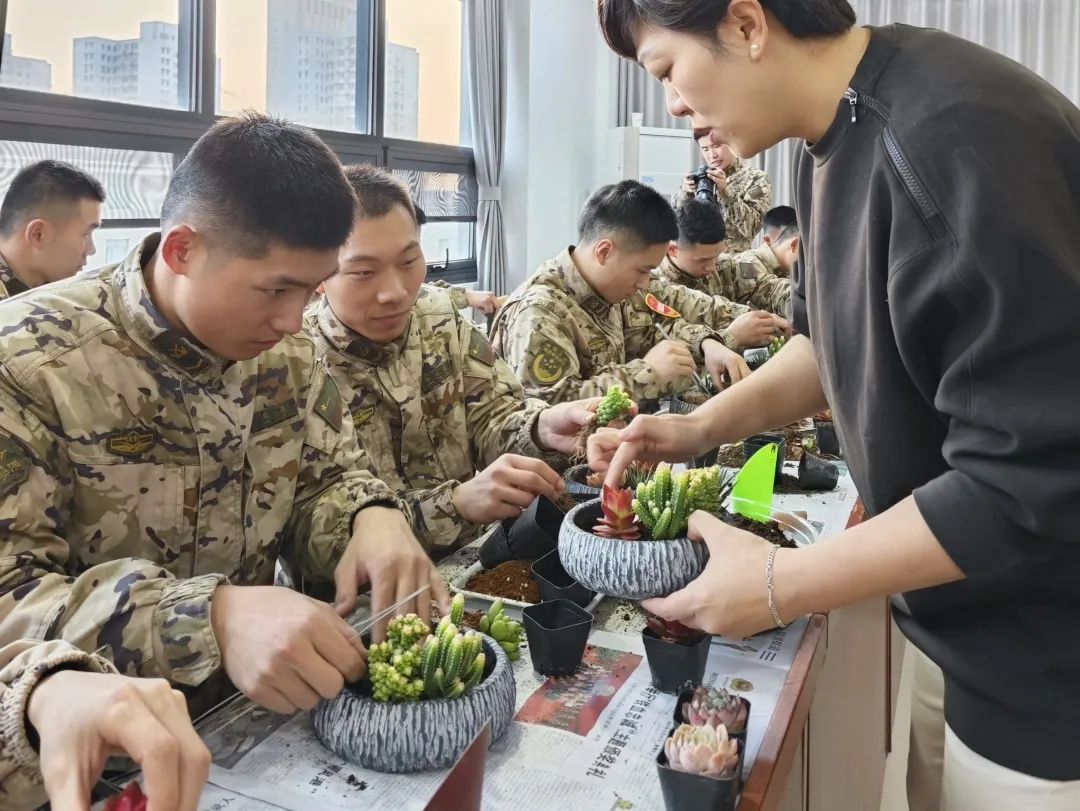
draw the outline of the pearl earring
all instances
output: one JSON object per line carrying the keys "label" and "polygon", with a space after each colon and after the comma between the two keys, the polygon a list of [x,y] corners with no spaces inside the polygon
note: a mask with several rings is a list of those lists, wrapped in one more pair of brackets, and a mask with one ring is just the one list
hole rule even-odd
{"label": "pearl earring", "polygon": [[760,45],[756,43],[751,45],[751,52],[753,53],[757,53],[760,49]]}

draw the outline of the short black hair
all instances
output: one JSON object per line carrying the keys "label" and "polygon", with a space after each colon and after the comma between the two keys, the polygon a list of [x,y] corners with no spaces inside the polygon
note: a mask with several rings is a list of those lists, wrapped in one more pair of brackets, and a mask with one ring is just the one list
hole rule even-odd
{"label": "short black hair", "polygon": [[8,236],[31,220],[43,216],[45,207],[57,204],[72,205],[84,200],[91,200],[103,203],[106,198],[105,190],[99,181],[87,173],[65,162],[47,159],[32,164],[21,169],[15,176],[0,207],[0,234]]}
{"label": "short black hair", "polygon": [[408,189],[403,182],[386,169],[369,164],[354,164],[346,167],[345,173],[357,200],[356,216],[360,219],[376,219],[387,215],[396,206],[403,206],[419,227],[419,223],[415,207]]}
{"label": "short black hair", "polygon": [[631,246],[638,249],[672,241],[678,237],[678,228],[675,214],[667,200],[653,188],[632,180],[625,180],[618,183],[605,185],[591,195],[578,218],[578,238],[581,243],[595,242],[601,239],[621,237],[630,241]]}
{"label": "short black hair", "polygon": [[722,211],[716,203],[689,196],[681,202],[676,209],[678,228],[678,242],[680,246],[709,245],[723,242],[726,237],[726,228]]}
{"label": "short black hair", "polygon": [[799,235],[799,228],[795,209],[790,206],[778,206],[771,209],[764,215],[762,229],[774,242],[781,242]]}
{"label": "short black hair", "polygon": [[310,129],[262,114],[248,112],[219,121],[201,136],[175,170],[160,213],[164,231],[184,221],[194,222],[214,246],[248,258],[262,258],[275,244],[295,249],[324,250],[342,246],[352,228],[356,201],[336,155]]}
{"label": "short black hair", "polygon": [[[636,38],[640,26],[649,25],[702,38],[715,50],[720,50],[715,31],[728,12],[730,0],[598,0],[597,11],[602,32],[610,48],[622,57],[635,61],[637,52]],[[856,15],[848,0],[760,0],[762,7],[772,13],[780,24],[795,38],[804,39],[837,36],[851,29],[856,24]]]}
{"label": "short black hair", "polygon": [[418,205],[414,201],[413,204],[416,220],[418,226],[423,226],[427,224],[427,216],[425,211]]}

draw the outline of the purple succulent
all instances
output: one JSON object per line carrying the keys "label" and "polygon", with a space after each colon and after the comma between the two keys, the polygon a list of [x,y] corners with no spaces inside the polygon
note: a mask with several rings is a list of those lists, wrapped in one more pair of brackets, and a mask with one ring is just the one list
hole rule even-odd
{"label": "purple succulent", "polygon": [[733,694],[724,688],[709,688],[702,686],[696,689],[690,700],[682,705],[683,720],[694,726],[706,726],[715,727],[723,724],[729,734],[739,734],[745,730],[747,721],[748,705],[741,697]]}

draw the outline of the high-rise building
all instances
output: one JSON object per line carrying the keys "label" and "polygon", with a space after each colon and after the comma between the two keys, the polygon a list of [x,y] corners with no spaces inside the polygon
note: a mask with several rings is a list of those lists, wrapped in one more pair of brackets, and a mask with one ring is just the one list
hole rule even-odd
{"label": "high-rise building", "polygon": [[[358,31],[357,0],[268,0],[267,107],[273,112],[318,128],[346,131],[364,130],[365,110],[357,111]],[[386,60],[385,134],[416,139],[418,132],[419,54],[413,49],[388,42]],[[366,68],[361,64],[360,105],[366,98]]]}
{"label": "high-rise building", "polygon": [[3,38],[2,53],[2,65],[0,65],[0,84],[9,87],[49,92],[52,88],[51,75],[51,65],[48,61],[41,59],[17,56],[12,53],[12,34],[5,33]]}
{"label": "high-rise building", "polygon": [[176,108],[180,106],[178,92],[179,56],[178,25],[157,21],[140,23],[140,35],[137,39],[117,40],[99,37],[80,37],[74,39],[73,80],[75,94],[79,96],[135,103],[150,106]]}

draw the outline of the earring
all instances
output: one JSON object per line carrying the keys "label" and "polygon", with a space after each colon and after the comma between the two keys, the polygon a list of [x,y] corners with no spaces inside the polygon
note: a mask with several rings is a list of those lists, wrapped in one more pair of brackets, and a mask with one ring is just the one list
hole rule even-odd
{"label": "earring", "polygon": [[756,43],[752,44],[750,49],[752,53],[756,54],[760,49],[760,45]]}

